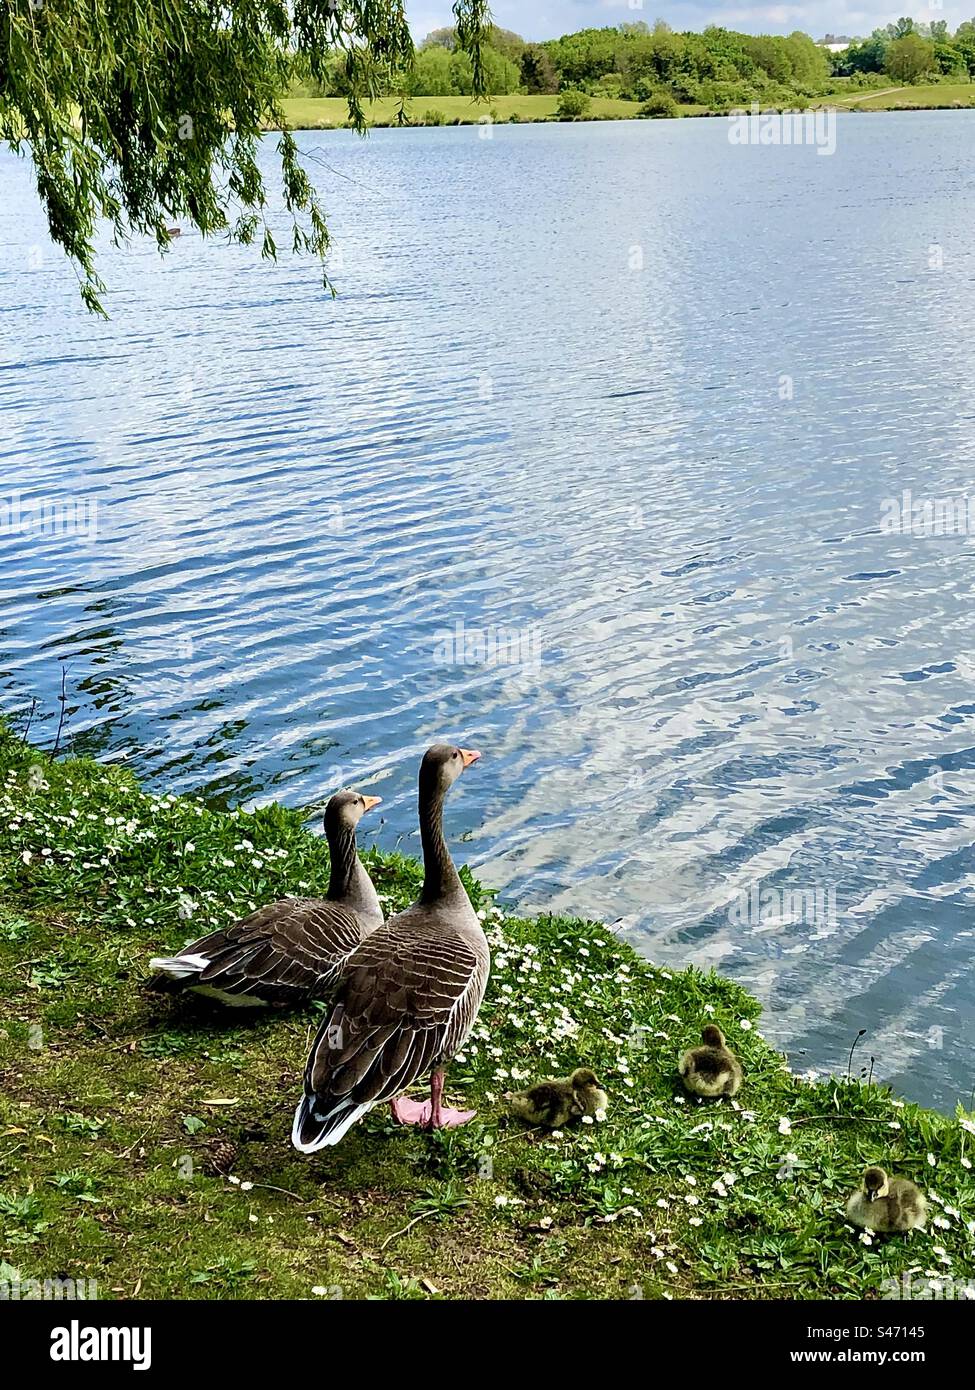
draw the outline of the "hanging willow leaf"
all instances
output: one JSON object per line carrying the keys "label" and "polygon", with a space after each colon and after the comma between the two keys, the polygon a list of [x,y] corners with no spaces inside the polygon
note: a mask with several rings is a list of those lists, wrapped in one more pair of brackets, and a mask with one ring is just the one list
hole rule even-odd
{"label": "hanging willow leaf", "polygon": [[[105,286],[95,269],[94,237],[99,222],[107,221],[118,241],[136,232],[168,245],[167,228],[175,220],[192,224],[205,236],[220,234],[240,242],[252,242],[267,208],[267,189],[257,161],[259,143],[268,129],[281,131],[277,144],[285,208],[293,223],[293,248],[324,259],[330,241],[323,212],[279,103],[297,59],[306,63],[315,80],[326,81],[328,60],[345,51],[350,121],[361,134],[367,124],[362,102],[409,69],[414,51],[402,0],[0,0],[0,140],[32,158],[38,190],[53,241],[62,247],[78,271],[83,303],[100,313]],[[489,18],[486,0],[456,0],[458,43],[470,53],[477,93],[484,91],[479,43]],[[261,254],[275,256],[274,240],[265,226]]]}

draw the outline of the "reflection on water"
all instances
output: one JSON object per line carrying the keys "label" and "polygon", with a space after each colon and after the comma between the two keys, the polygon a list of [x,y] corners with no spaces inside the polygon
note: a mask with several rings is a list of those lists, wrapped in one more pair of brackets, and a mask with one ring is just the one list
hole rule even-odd
{"label": "reflection on water", "polygon": [[102,255],[114,319],[102,325],[79,309],[74,281],[46,240],[24,165],[0,155],[0,406],[6,495],[97,504],[89,536],[24,529],[3,539],[0,671],[6,709],[40,696],[52,738],[61,660],[68,659],[72,745],[105,758],[127,757],[157,786],[308,805],[353,780],[384,795],[380,843],[413,845],[416,754],[437,735],[468,740],[487,753],[449,807],[456,848],[513,903],[623,919],[629,938],[659,961],[716,964],[763,998],[769,1034],[802,1066],[841,1067],[858,1027],[881,1077],[947,1107],[972,1084],[973,817],[972,547],[967,536],[884,529],[884,499],[960,497],[972,475],[973,117],[959,112],[840,118],[835,157],[804,148],[729,147],[723,121],[509,127],[375,132],[364,145],[346,132],[308,134],[341,252],[338,302],[324,298],[310,262],[261,263],[252,253],[184,234],[164,261],[142,244]]}

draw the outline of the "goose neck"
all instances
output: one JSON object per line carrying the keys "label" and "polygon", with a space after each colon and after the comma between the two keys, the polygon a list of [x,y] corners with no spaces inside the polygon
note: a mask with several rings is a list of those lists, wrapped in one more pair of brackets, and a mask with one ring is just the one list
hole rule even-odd
{"label": "goose neck", "polygon": [[350,893],[358,863],[356,837],[354,829],[346,827],[339,827],[327,833],[330,857],[330,876],[327,898],[332,901],[346,898]]}
{"label": "goose neck", "polygon": [[463,889],[444,837],[442,820],[443,814],[444,792],[438,790],[428,795],[421,794],[419,806],[419,818],[424,865],[424,883],[420,901],[424,903],[432,903]]}

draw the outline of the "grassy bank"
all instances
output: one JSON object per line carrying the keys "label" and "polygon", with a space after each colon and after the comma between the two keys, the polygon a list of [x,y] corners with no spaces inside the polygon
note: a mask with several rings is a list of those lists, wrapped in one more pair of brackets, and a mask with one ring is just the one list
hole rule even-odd
{"label": "grassy bank", "polygon": [[[535,122],[557,119],[558,96],[532,95],[492,96],[479,103],[466,96],[414,97],[408,102],[406,109],[411,122],[418,124],[476,124],[487,117],[500,122],[522,121]],[[293,129],[314,129],[338,127],[348,125],[348,107],[344,98],[333,97],[284,99],[281,104],[286,118]],[[640,103],[626,100],[594,97],[591,101],[589,119],[629,119],[638,116]],[[365,105],[370,124],[376,126],[396,125],[399,106],[399,98],[382,98]],[[695,112],[701,108],[687,108]]]}
{"label": "grassy bank", "polygon": [[[478,103],[465,96],[423,97],[411,98],[406,109],[410,122],[417,125],[476,124],[489,118],[500,123],[557,121],[558,96],[514,95],[492,97]],[[842,111],[963,108],[975,107],[975,83],[906,86],[873,92],[868,88],[825,96],[810,101],[810,107],[833,107]],[[348,106],[342,97],[315,97],[285,99],[281,105],[292,129],[328,129],[348,126]],[[640,116],[641,103],[629,100],[593,97],[586,120],[636,119]],[[377,127],[397,125],[398,99],[386,98],[365,105],[370,124]],[[679,116],[719,115],[700,105],[682,104],[676,109]],[[781,107],[763,104],[763,109],[776,110]]]}
{"label": "grassy bank", "polygon": [[[191,799],[145,794],[126,770],[82,760],[50,761],[0,727],[0,1261],[23,1277],[94,1277],[107,1297],[388,1298],[877,1297],[891,1277],[975,1277],[975,1186],[961,1118],[936,1115],[856,1081],[798,1079],[761,1036],[757,1002],[720,976],[655,969],[597,924],[561,918],[522,919],[504,914],[468,879],[492,943],[495,969],[475,1035],[448,1080],[449,1096],[477,1106],[478,1118],[463,1129],[433,1137],[389,1125],[385,1113],[372,1113],[340,1146],[308,1160],[292,1151],[287,1138],[314,1013],[243,1021],[144,993],[145,959],[279,894],[323,892],[328,870],[325,842],[304,830],[299,814],[272,807],[249,814],[218,813]],[[606,1121],[546,1137],[507,1120],[501,1097],[506,1088],[582,1062],[593,1065],[612,1096]],[[935,1220],[925,1233],[866,1244],[842,1219],[843,1200],[865,1162],[879,1159],[924,1185]],[[676,1058],[709,1018],[719,1022],[744,1061],[747,1081],[736,1103],[690,1103],[676,1082]],[[372,853],[367,861],[391,910],[411,899],[421,873],[411,859]]]}
{"label": "grassy bank", "polygon": [[841,109],[858,110],[875,110],[969,108],[975,105],[975,83],[940,84],[921,84],[913,86],[895,87],[889,90],[872,93],[868,89],[840,98],[830,98],[821,104],[836,103]]}

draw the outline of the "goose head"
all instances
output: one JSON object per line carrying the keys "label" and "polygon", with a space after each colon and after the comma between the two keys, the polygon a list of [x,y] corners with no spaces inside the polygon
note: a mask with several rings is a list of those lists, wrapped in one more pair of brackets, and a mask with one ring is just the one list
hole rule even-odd
{"label": "goose head", "polygon": [[863,1172],[863,1187],[869,1201],[886,1196],[889,1192],[889,1178],[885,1171],[877,1166],[870,1166]]}
{"label": "goose head", "polygon": [[715,1025],[708,1025],[702,1031],[701,1038],[704,1045],[717,1048],[723,1048],[725,1045],[725,1037],[720,1028]]}
{"label": "goose head", "polygon": [[444,796],[463,771],[481,758],[480,752],[448,744],[433,744],[425,753],[420,766],[419,781],[421,796],[436,798]]}
{"label": "goose head", "polygon": [[324,826],[326,833],[354,832],[362,816],[367,811],[381,803],[381,797],[362,794],[350,789],[345,789],[332,796],[326,806],[324,818]]}
{"label": "goose head", "polygon": [[588,1068],[577,1068],[572,1073],[569,1079],[572,1086],[576,1089],[581,1089],[598,1088],[599,1084],[593,1071]]}

